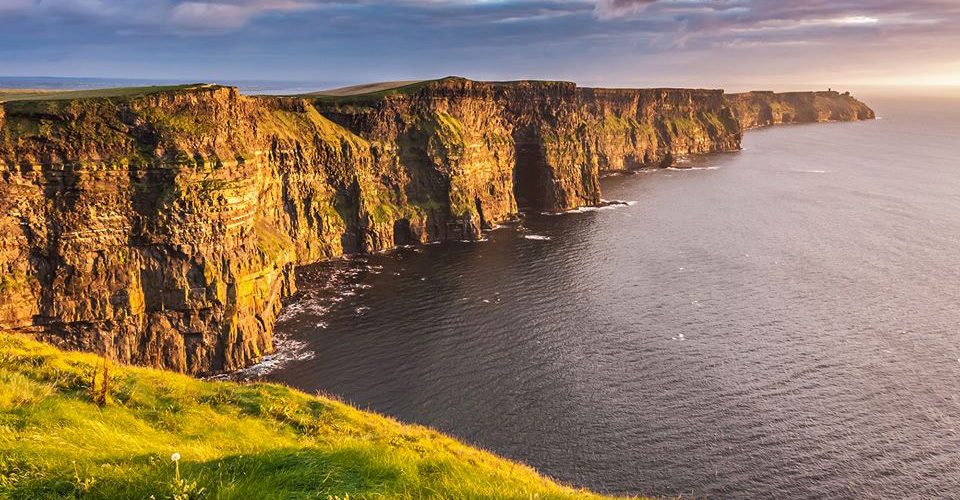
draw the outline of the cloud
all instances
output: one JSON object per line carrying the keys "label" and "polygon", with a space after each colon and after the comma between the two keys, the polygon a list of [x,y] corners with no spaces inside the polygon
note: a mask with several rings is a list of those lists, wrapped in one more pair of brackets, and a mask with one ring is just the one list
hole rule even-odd
{"label": "cloud", "polygon": [[291,12],[302,11],[340,2],[333,0],[130,0],[122,1],[92,0],[0,0],[0,11],[11,17],[15,16],[25,19],[83,23],[115,28],[117,33],[159,33],[204,34],[208,32],[219,33],[244,27],[258,16],[274,12]]}
{"label": "cloud", "polygon": [[[830,42],[859,34],[866,40],[875,40],[879,34],[924,37],[933,32],[950,33],[948,38],[957,39],[960,28],[960,3],[953,0],[915,0],[907,3],[897,0],[807,0],[786,2],[779,0],[595,0],[595,15],[601,23],[632,24],[639,27],[641,23],[655,24],[664,30],[659,33],[659,40],[671,40],[671,48],[696,47],[698,39],[703,45],[736,43],[740,46],[760,46],[767,40],[772,45],[781,45]],[[750,36],[749,43],[745,43],[743,36]]]}
{"label": "cloud", "polygon": [[170,12],[169,20],[178,27],[199,29],[210,28],[233,29],[245,26],[252,16],[259,12],[255,9],[245,6],[208,2],[185,2],[175,6]]}
{"label": "cloud", "polygon": [[187,1],[173,5],[169,12],[168,21],[171,26],[181,29],[202,30],[206,29],[219,30],[232,30],[246,26],[256,16],[272,12],[300,11],[315,8],[319,4],[313,2],[279,1],[262,0],[256,1]]}
{"label": "cloud", "polygon": [[656,2],[658,0],[598,0],[596,6],[596,14],[602,19],[606,19],[618,17],[626,15],[637,14],[643,11],[647,6]]}
{"label": "cloud", "polygon": [[0,0],[0,13],[7,12],[11,12],[20,11],[25,9],[29,7],[33,4],[33,0]]}
{"label": "cloud", "polygon": [[524,77],[578,79],[589,73],[597,84],[614,74],[724,74],[740,66],[749,75],[777,71],[784,75],[797,74],[834,64],[837,68],[921,61],[957,62],[956,47],[960,46],[960,3],[956,0],[585,0],[0,0],[0,67],[10,74],[95,73],[106,67],[124,76],[183,74],[247,74],[283,78],[297,75],[365,79],[415,78],[453,73],[498,78]]}

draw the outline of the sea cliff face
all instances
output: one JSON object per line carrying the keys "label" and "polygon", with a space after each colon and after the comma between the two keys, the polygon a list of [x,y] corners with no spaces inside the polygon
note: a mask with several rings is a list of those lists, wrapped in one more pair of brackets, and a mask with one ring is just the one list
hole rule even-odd
{"label": "sea cliff face", "polygon": [[722,91],[673,89],[639,90],[584,89],[564,82],[489,83],[449,78],[368,95],[351,97],[248,97],[229,87],[198,85],[95,97],[62,97],[2,103],[0,116],[0,328],[27,331],[59,345],[103,353],[122,361],[158,366],[195,374],[222,372],[250,365],[272,349],[272,330],[283,299],[295,291],[294,267],[348,253],[381,251],[402,243],[478,238],[482,229],[516,216],[521,210],[560,211],[601,203],[599,175],[611,171],[666,165],[677,155],[739,149],[741,129],[733,110],[755,106],[725,99]]}
{"label": "sea cliff face", "polygon": [[683,89],[592,89],[579,89],[579,98],[584,114],[584,121],[589,132],[588,147],[601,172],[610,172],[670,165],[676,156],[704,153],[739,150],[741,140],[741,129],[721,90]]}
{"label": "sea cliff face", "polygon": [[775,93],[770,91],[754,91],[752,92],[726,95],[726,99],[741,123],[742,127],[747,129],[780,124],[867,120],[875,118],[873,110],[847,93],[832,91]]}

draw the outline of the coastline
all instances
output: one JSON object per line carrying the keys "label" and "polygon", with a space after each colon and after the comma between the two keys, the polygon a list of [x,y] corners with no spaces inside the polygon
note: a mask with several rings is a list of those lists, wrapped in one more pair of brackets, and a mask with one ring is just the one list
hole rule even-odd
{"label": "coastline", "polygon": [[757,94],[743,100],[706,89],[590,89],[567,82],[478,82],[451,77],[361,95],[244,96],[234,88],[211,85],[90,90],[15,97],[0,106],[0,153],[7,175],[0,185],[3,202],[4,294],[0,300],[0,327],[32,331],[61,346],[104,353],[119,360],[205,376],[232,371],[254,364],[275,350],[273,332],[284,301],[296,291],[296,268],[348,254],[375,254],[401,245],[482,240],[484,232],[525,212],[587,211],[603,203],[599,180],[604,174],[656,166],[682,166],[684,156],[739,149],[743,126],[769,115],[776,122],[859,119],[872,114],[864,104],[840,93]]}

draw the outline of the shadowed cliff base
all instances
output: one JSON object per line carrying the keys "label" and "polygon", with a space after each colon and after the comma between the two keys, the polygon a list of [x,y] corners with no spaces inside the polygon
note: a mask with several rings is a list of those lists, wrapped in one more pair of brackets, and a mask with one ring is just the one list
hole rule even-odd
{"label": "shadowed cliff base", "polygon": [[480,238],[482,229],[517,216],[521,209],[558,212],[601,203],[599,176],[605,172],[663,166],[682,155],[738,150],[743,130],[737,116],[768,114],[761,107],[793,110],[779,113],[781,122],[872,118],[872,112],[853,98],[836,93],[766,94],[728,100],[720,89],[586,89],[567,82],[478,82],[452,77],[346,96],[249,97],[228,86],[202,85],[53,93],[8,99],[0,107],[0,230],[0,327],[30,331],[59,345],[104,353],[116,359],[197,374],[231,371],[255,362],[273,349],[272,330],[283,299],[295,292],[294,267],[350,253],[380,252],[401,243]]}

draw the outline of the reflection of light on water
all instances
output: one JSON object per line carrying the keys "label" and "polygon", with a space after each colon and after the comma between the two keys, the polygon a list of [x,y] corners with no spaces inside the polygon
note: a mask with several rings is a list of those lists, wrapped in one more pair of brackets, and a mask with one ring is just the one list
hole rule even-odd
{"label": "reflection of light on water", "polygon": [[828,172],[825,170],[821,170],[799,169],[791,169],[790,172],[799,173],[804,173],[823,174]]}

